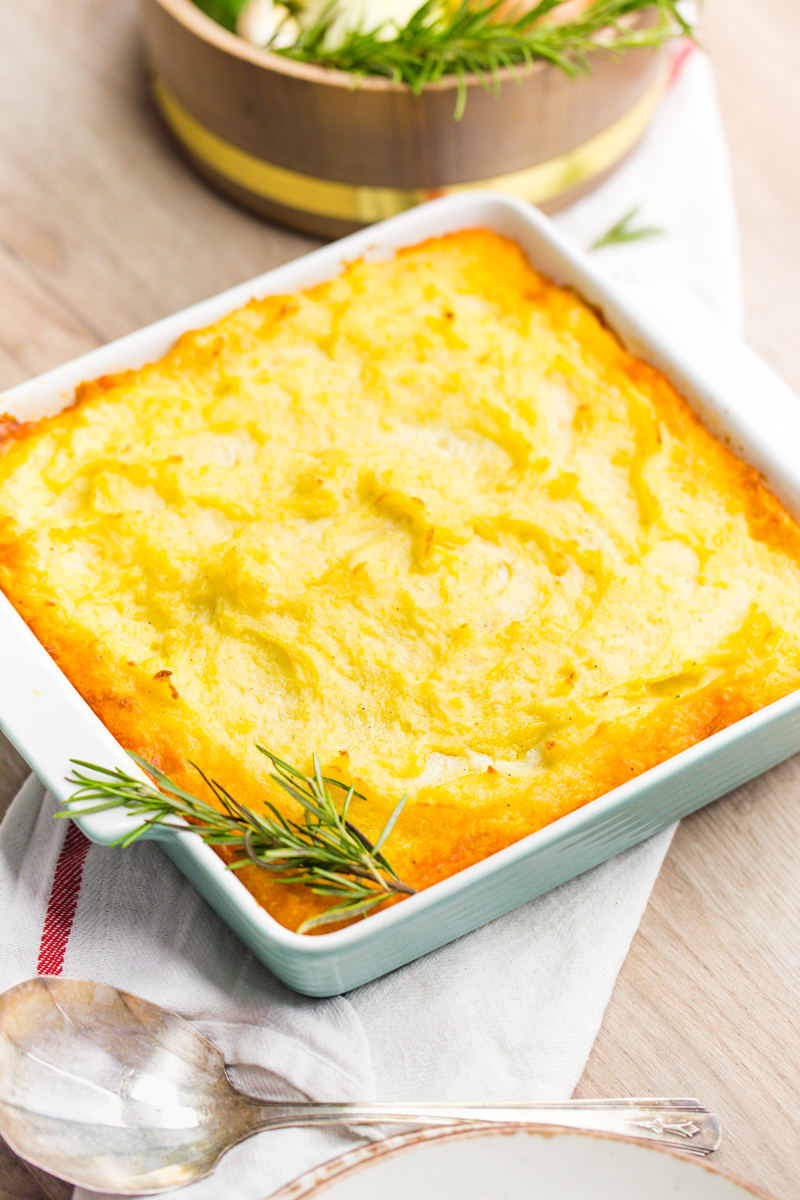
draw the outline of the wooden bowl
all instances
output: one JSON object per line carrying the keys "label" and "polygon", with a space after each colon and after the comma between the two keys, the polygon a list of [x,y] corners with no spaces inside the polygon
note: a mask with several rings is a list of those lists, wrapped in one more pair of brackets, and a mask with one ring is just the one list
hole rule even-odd
{"label": "wooden bowl", "polygon": [[511,193],[552,212],[591,190],[633,149],[645,131],[666,83],[666,52],[647,48],[593,55],[591,72],[572,79],[543,60],[526,69],[500,71],[498,92],[487,91],[478,76],[467,77],[468,98],[462,119],[454,120],[458,83],[453,76],[429,85],[416,97],[408,86],[373,76],[355,83],[349,74],[293,61],[255,47],[216,24],[188,0],[140,0],[156,101],[163,116],[195,170],[221,191],[268,218],[321,237],[338,237],[442,194],[473,188],[489,188]]}

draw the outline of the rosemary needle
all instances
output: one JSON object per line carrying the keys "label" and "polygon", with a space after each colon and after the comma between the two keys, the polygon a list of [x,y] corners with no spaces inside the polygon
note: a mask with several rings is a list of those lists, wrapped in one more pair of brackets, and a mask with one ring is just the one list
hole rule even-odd
{"label": "rosemary needle", "polygon": [[[407,84],[417,96],[427,84],[452,74],[458,78],[457,119],[461,116],[467,98],[466,76],[477,75],[485,88],[498,88],[501,68],[524,67],[544,58],[572,77],[588,69],[589,55],[599,50],[618,52],[630,48],[659,46],[678,34],[692,37],[692,28],[679,11],[679,0],[594,0],[572,20],[558,21],[546,18],[561,0],[540,0],[527,9],[504,0],[461,0],[460,4],[441,0],[425,0],[404,25],[388,19],[371,29],[359,24],[336,36],[335,29],[345,7],[333,0],[303,29],[303,4],[297,0],[288,0],[287,6],[302,26],[299,38],[289,47],[267,46],[285,57],[351,73],[356,83],[362,76],[379,75]],[[199,7],[232,29],[243,0],[194,0]],[[630,27],[629,18],[644,9],[656,10],[658,21],[645,28]]]}
{"label": "rosemary needle", "polygon": [[[288,820],[270,801],[265,800],[266,813],[256,813],[237,801],[227,790],[192,763],[219,803],[220,809],[182,789],[157,768],[134,753],[129,754],[156,782],[156,787],[117,769],[113,770],[79,760],[71,760],[77,769],[67,781],[78,786],[65,811],[55,815],[70,818],[124,806],[130,814],[143,817],[142,824],[114,844],[128,846],[154,825],[169,825],[180,831],[197,833],[207,844],[226,845],[241,851],[243,856],[228,865],[232,870],[252,863],[275,874],[284,883],[306,885],[314,894],[333,897],[338,901],[322,913],[303,922],[297,932],[367,914],[394,894],[412,895],[417,890],[401,881],[382,850],[405,804],[405,795],[394,809],[374,846],[346,816],[353,797],[366,798],[337,779],[323,776],[318,757],[313,755],[313,775],[307,776],[261,746],[257,747],[273,764],[272,780],[304,808],[303,822]],[[333,801],[332,788],[346,793],[340,810]],[[174,823],[180,817],[188,824]]]}
{"label": "rosemary needle", "polygon": [[594,251],[608,245],[626,243],[651,237],[662,236],[664,232],[662,228],[643,226],[635,228],[632,224],[638,214],[639,210],[638,206],[631,210],[614,225],[592,243],[589,249]]}

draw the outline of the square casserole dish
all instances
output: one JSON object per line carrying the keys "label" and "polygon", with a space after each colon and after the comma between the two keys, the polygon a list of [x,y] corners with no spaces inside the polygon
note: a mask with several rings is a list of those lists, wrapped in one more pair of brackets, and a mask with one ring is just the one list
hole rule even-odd
{"label": "square casserole dish", "polygon": [[[510,197],[476,191],[434,201],[339,241],[102,348],[0,396],[0,409],[24,421],[55,413],[70,403],[77,383],[160,359],[183,332],[210,324],[257,296],[301,290],[333,277],[353,258],[390,255],[395,249],[464,228],[483,225],[522,245],[533,266],[560,284],[570,286],[597,309],[629,350],[663,371],[692,404],[714,433],[764,475],[770,488],[796,518],[800,516],[800,400],[746,346],[730,335],[692,294],[676,285],[624,286],[607,280],[535,209]],[[460,936],[611,857],[785,759],[800,748],[800,692],[792,693],[505,849],[391,908],[339,931],[309,938],[289,931],[275,921],[199,837],[154,828],[152,835],[245,944],[288,986],[306,995],[329,996],[352,989]],[[71,757],[131,770],[133,764],[0,593],[0,726],[56,798],[66,801]],[[107,812],[79,819],[80,827],[93,842],[108,846],[136,826],[124,812]]]}

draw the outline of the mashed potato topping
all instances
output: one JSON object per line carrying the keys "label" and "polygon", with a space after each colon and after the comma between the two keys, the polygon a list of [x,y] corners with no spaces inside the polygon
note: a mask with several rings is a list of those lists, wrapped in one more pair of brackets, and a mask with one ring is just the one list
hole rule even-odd
{"label": "mashed potato topping", "polygon": [[[81,386],[73,407],[31,427],[8,427],[0,464],[0,585],[117,739],[195,789],[186,760],[198,761],[252,807],[264,796],[267,768],[255,741],[304,768],[316,750],[328,771],[357,780],[369,799],[353,802],[353,821],[373,836],[405,790],[410,801],[385,850],[403,879],[421,888],[481,859],[800,685],[800,530],[749,469],[712,437],[661,374],[627,354],[584,303],[531,269],[517,245],[475,229],[409,248],[390,262],[354,263],[338,278],[305,294],[257,300],[210,328],[185,335],[161,362]],[[253,866],[240,875],[264,906],[291,928],[325,903],[303,888],[280,885]]]}

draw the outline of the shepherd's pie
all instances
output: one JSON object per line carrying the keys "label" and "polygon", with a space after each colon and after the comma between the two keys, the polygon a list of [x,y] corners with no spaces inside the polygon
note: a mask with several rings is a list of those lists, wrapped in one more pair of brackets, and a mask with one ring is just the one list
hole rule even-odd
{"label": "shepherd's pie", "polygon": [[[158,363],[81,385],[71,408],[34,424],[0,423],[0,586],[43,644],[117,739],[192,790],[198,787],[188,761],[199,763],[253,808],[274,792],[256,741],[301,767],[317,752],[327,773],[359,781],[351,819],[374,837],[404,791],[410,800],[385,849],[403,880],[424,888],[515,841],[800,686],[800,530],[752,470],[716,440],[662,374],[630,355],[581,299],[532,270],[518,246],[486,230],[470,230],[411,247],[390,261],[353,263],[340,277],[302,294],[258,299],[209,328],[188,334]],[[255,866],[239,871],[243,882],[280,922],[292,929],[326,903],[303,887],[283,885]]]}

